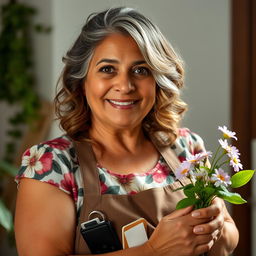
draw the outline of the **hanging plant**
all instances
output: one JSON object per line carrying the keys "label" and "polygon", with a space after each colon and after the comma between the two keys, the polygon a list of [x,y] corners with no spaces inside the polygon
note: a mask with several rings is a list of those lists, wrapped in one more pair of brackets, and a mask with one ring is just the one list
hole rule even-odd
{"label": "hanging plant", "polygon": [[[13,175],[15,171],[12,166],[16,154],[17,142],[21,139],[24,126],[28,125],[32,125],[35,120],[39,117],[39,110],[40,104],[39,98],[35,90],[35,76],[34,76],[32,47],[30,37],[31,33],[34,29],[38,32],[49,32],[50,28],[45,26],[32,24],[32,18],[36,13],[36,9],[24,3],[19,3],[13,0],[1,7],[1,12],[0,53],[0,101],[3,101],[12,106],[18,106],[18,111],[8,119],[9,127],[7,131],[8,142],[5,146],[3,159],[0,163],[0,176]],[[4,226],[8,231],[12,228],[12,222],[8,210],[0,198],[0,225]],[[1,183],[0,181],[0,196],[1,194]]]}

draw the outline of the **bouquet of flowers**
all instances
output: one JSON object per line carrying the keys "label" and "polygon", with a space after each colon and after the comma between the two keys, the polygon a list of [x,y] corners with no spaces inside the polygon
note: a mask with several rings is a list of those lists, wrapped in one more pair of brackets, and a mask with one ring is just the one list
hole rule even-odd
{"label": "bouquet of flowers", "polygon": [[[231,192],[227,189],[230,185],[231,188],[237,188],[242,186],[249,182],[255,171],[253,170],[240,170],[243,168],[239,158],[240,154],[237,148],[228,143],[228,139],[237,139],[235,132],[229,131],[226,126],[217,128],[223,133],[223,138],[218,140],[220,145],[214,154],[208,151],[191,156],[181,163],[180,167],[177,169],[175,174],[177,179],[181,179],[187,177],[192,182],[178,189],[183,189],[186,198],[185,198],[178,202],[176,209],[180,209],[192,205],[197,209],[206,207],[210,205],[212,200],[216,197],[222,198],[224,200],[234,204],[242,204],[247,202],[237,193]],[[235,174],[231,176],[221,168],[228,164],[233,167]],[[208,160],[212,157],[211,161]]]}

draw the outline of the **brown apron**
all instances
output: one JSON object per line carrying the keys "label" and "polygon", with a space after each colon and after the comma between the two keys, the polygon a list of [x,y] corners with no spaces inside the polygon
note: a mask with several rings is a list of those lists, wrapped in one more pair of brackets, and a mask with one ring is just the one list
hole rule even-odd
{"label": "brown apron", "polygon": [[[181,186],[180,182],[177,181],[172,184],[165,187],[148,189],[133,195],[125,195],[101,194],[99,178],[99,174],[96,165],[96,160],[91,145],[88,143],[82,142],[84,143],[75,143],[77,153],[83,179],[84,189],[84,202],[81,211],[76,232],[75,249],[75,254],[91,254],[80,232],[81,223],[88,220],[88,215],[93,211],[97,210],[103,213],[106,217],[106,219],[111,221],[119,237],[120,241],[122,241],[122,235],[121,230],[123,226],[142,217],[148,221],[148,235],[150,236],[162,217],[174,211],[177,202],[184,197],[183,191],[181,190],[175,192],[171,191]],[[169,147],[159,147],[155,145],[169,166],[173,171],[178,167],[180,163],[177,157]],[[189,180],[183,180],[182,183],[187,184]]]}

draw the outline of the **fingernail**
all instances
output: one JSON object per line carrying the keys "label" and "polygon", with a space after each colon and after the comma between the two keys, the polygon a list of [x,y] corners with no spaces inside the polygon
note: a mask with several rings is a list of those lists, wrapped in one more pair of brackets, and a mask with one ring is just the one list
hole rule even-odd
{"label": "fingernail", "polygon": [[192,217],[196,217],[200,216],[200,212],[196,211],[194,212],[192,212]]}
{"label": "fingernail", "polygon": [[203,231],[203,228],[201,227],[195,227],[194,230],[195,233],[199,233]]}

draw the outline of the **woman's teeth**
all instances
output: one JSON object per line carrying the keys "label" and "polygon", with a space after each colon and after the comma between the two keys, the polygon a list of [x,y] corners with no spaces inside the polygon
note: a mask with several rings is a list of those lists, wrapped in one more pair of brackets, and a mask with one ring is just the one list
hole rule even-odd
{"label": "woman's teeth", "polygon": [[134,101],[127,101],[123,102],[111,100],[109,100],[110,102],[116,105],[125,106],[131,105],[134,104]]}

